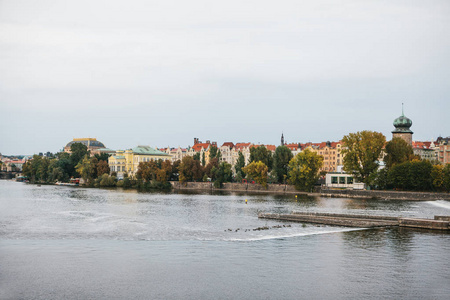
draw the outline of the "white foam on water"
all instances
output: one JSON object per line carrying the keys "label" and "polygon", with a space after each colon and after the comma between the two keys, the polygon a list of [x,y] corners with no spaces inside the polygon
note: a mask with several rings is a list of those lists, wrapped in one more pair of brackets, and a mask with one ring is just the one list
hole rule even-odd
{"label": "white foam on water", "polygon": [[428,203],[435,206],[448,209],[450,210],[450,201],[442,200],[437,200],[435,201],[427,201],[427,203]]}
{"label": "white foam on water", "polygon": [[367,230],[367,228],[350,228],[348,229],[343,229],[329,230],[314,232],[302,232],[289,234],[279,235],[270,235],[254,237],[244,238],[226,239],[229,241],[255,241],[266,240],[277,239],[290,238],[304,236],[335,233],[343,232],[356,231],[363,230]]}

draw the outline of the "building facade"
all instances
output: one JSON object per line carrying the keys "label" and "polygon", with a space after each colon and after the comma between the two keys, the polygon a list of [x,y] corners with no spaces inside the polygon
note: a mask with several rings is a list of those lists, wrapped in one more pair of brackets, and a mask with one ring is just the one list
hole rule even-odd
{"label": "building facade", "polygon": [[109,157],[108,162],[110,168],[110,172],[116,172],[118,178],[123,178],[126,172],[129,176],[135,176],[138,169],[139,163],[144,162],[154,161],[163,160],[161,161],[171,160],[171,156],[168,154],[150,147],[151,146],[138,146],[134,148],[126,150],[125,151],[121,150],[116,151],[113,155]]}

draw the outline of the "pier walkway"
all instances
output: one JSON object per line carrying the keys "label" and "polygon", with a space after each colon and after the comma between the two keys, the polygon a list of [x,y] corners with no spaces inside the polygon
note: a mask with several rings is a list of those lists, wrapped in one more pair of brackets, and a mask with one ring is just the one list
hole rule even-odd
{"label": "pier walkway", "polygon": [[303,212],[293,212],[290,214],[259,213],[258,217],[260,218],[299,222],[310,223],[314,223],[327,225],[353,227],[365,228],[384,227],[397,226],[404,227],[408,227],[450,231],[450,216],[437,216],[433,219],[405,218],[397,217],[364,215],[344,214],[321,213]]}

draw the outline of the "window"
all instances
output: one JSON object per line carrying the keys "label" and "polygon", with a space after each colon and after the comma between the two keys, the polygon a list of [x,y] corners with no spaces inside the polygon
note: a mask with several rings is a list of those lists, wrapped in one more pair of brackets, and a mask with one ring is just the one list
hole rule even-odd
{"label": "window", "polygon": [[347,184],[353,184],[353,177],[347,177]]}
{"label": "window", "polygon": [[345,178],[346,177],[339,177],[339,184],[345,184],[345,180],[346,182]]}
{"label": "window", "polygon": [[338,182],[338,177],[334,176],[332,176],[331,179],[331,183],[333,184],[337,184]]}

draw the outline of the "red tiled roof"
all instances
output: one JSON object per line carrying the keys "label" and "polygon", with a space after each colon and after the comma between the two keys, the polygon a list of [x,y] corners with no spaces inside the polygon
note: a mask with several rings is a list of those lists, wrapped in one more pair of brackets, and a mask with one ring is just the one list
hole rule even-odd
{"label": "red tiled roof", "polygon": [[250,143],[237,143],[236,142],[235,147],[237,150],[243,150],[241,149],[246,148],[250,146],[251,145],[253,144]]}
{"label": "red tiled roof", "polygon": [[193,151],[200,152],[202,148],[205,149],[206,149],[211,145],[208,143],[198,143],[194,145],[193,144],[192,149],[195,150]]}
{"label": "red tiled roof", "polygon": [[429,141],[424,142],[418,141],[413,141],[412,143],[412,147],[418,149],[430,149],[431,145],[431,142]]}
{"label": "red tiled roof", "polygon": [[235,147],[235,145],[231,142],[224,142],[222,146],[223,148],[225,146],[231,148],[231,149]]}
{"label": "red tiled roof", "polygon": [[262,145],[265,146],[268,150],[273,151],[277,150],[276,149],[276,146],[274,145]]}

